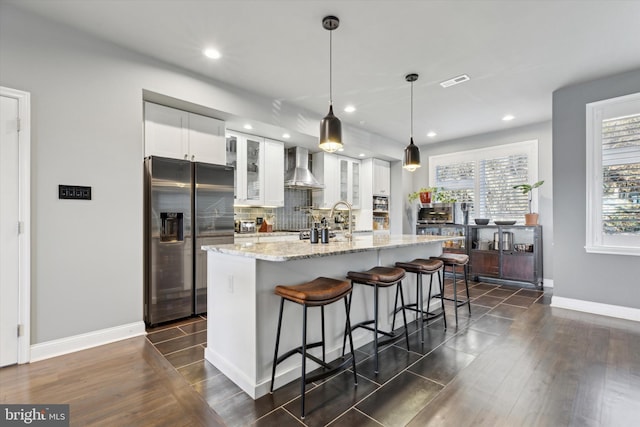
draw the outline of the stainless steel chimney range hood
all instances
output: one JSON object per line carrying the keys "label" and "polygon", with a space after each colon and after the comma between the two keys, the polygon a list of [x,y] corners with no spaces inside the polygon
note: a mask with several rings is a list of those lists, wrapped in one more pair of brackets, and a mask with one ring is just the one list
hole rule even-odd
{"label": "stainless steel chimney range hood", "polygon": [[286,150],[286,158],[287,170],[284,183],[285,187],[299,189],[320,189],[324,188],[324,185],[320,184],[310,171],[309,166],[309,150],[302,147],[293,147]]}

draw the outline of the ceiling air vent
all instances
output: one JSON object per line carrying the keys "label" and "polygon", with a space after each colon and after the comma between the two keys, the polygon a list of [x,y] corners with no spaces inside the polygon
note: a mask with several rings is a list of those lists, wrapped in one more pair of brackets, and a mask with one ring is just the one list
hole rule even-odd
{"label": "ceiling air vent", "polygon": [[458,84],[465,82],[470,80],[469,76],[465,74],[458,76],[442,82],[439,84],[444,88],[445,88]]}

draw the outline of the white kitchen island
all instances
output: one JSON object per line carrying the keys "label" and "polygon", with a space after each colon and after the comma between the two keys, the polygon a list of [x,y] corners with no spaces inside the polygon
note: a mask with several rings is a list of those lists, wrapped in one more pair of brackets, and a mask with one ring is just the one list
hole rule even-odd
{"label": "white kitchen island", "polygon": [[[395,262],[440,255],[442,241],[451,240],[451,236],[376,235],[372,236],[356,236],[353,241],[332,241],[327,244],[312,244],[307,240],[232,244],[202,247],[207,250],[208,264],[207,346],[204,357],[254,399],[266,394],[269,389],[280,298],[272,291],[277,284],[290,285],[300,283],[322,276],[344,280],[348,271],[367,270],[375,266],[393,266]],[[325,323],[327,362],[341,355],[345,321],[344,304],[336,303],[325,307]],[[280,347],[281,354],[301,344],[302,308],[297,304],[287,302],[284,307],[283,324]],[[355,285],[350,319],[353,324],[373,317],[373,287]],[[300,376],[301,357],[292,357],[279,365],[276,377],[276,388]],[[395,291],[393,287],[380,291],[380,328],[387,331],[390,327]],[[308,342],[320,341],[320,310],[311,308],[308,315]],[[355,348],[373,340],[373,333],[358,328],[353,335]],[[409,274],[404,282],[406,301],[410,300],[415,281],[414,275]],[[315,363],[306,363],[309,371],[318,367]],[[321,348],[316,348],[311,352],[321,357]]]}

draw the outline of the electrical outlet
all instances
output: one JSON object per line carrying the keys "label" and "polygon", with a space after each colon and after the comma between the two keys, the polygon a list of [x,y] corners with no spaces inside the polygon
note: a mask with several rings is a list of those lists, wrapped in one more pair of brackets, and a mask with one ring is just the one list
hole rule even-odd
{"label": "electrical outlet", "polygon": [[59,199],[64,199],[87,200],[91,200],[91,186],[79,186],[59,185],[58,191],[58,195]]}

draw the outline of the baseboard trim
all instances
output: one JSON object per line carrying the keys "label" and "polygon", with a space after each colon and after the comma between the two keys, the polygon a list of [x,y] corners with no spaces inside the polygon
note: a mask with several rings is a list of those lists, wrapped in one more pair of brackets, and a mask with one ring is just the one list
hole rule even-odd
{"label": "baseboard trim", "polygon": [[146,334],[144,321],[132,323],[68,337],[37,344],[31,345],[31,353],[30,362],[34,362],[90,348]]}
{"label": "baseboard trim", "polygon": [[561,297],[557,296],[552,296],[551,307],[568,309],[577,311],[623,319],[640,322],[640,309],[594,302]]}
{"label": "baseboard trim", "polygon": [[[254,400],[259,398],[269,393],[270,385],[270,372],[269,377],[256,382],[250,378],[236,366],[208,346],[205,350],[205,359],[211,363],[221,372],[245,392]],[[279,364],[275,378],[275,389],[301,377],[301,363],[296,363],[286,368]],[[363,345],[371,341],[371,333],[365,333],[359,334],[353,333],[354,348],[358,348]],[[331,350],[327,350],[326,357],[328,361],[341,357],[342,353],[342,347]],[[320,366],[311,361],[307,361],[307,373]],[[354,335],[360,335],[358,338]]]}

